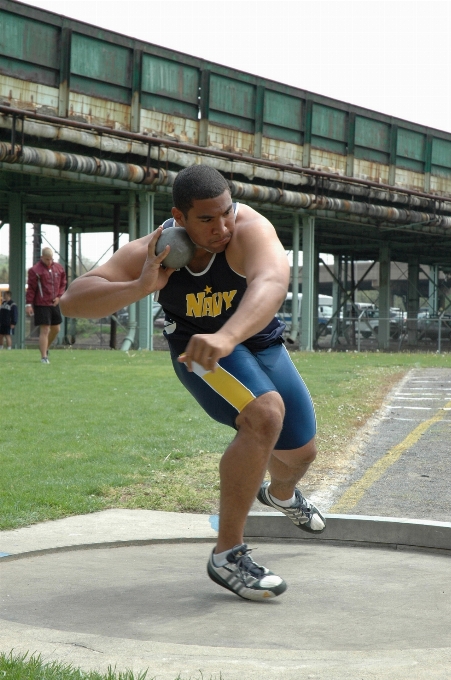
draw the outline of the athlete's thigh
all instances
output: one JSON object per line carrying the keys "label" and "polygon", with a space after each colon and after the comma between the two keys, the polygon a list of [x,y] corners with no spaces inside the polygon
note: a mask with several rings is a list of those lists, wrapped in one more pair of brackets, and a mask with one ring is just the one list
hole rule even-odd
{"label": "athlete's thigh", "polygon": [[177,361],[177,357],[181,353],[178,348],[171,348],[171,355],[174,369],[180,381],[210,416],[217,421],[230,426],[236,429],[236,418],[243,409],[256,398],[268,392],[277,390],[265,371],[261,368],[260,363],[252,353],[242,345],[238,345],[230,355],[219,360],[219,366],[214,373],[201,370],[197,372],[189,372],[184,364]]}
{"label": "athlete's thigh", "polygon": [[266,373],[283,399],[285,407],[285,415],[283,428],[275,449],[290,450],[302,447],[314,437],[316,432],[316,417],[310,394],[302,378],[293,363],[284,345],[278,345],[262,351],[257,354],[257,358],[262,368]]}

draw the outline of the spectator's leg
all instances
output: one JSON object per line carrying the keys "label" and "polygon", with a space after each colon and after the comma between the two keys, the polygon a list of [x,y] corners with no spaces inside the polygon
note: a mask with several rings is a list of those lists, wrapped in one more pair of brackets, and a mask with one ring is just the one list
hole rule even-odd
{"label": "spectator's leg", "polygon": [[49,344],[50,325],[40,325],[39,343],[39,347],[41,355],[41,358],[46,358],[47,356]]}
{"label": "spectator's leg", "polygon": [[50,325],[50,330],[48,340],[48,345],[47,352],[50,347],[57,336],[60,330],[60,325],[52,325],[51,327]]}

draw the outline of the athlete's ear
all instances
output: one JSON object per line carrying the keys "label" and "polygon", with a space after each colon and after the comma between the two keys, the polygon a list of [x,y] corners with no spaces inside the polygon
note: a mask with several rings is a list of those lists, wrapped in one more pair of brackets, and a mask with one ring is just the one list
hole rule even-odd
{"label": "athlete's ear", "polygon": [[184,227],[185,225],[185,217],[183,213],[178,209],[174,206],[171,211],[171,213],[175,220],[179,225]]}

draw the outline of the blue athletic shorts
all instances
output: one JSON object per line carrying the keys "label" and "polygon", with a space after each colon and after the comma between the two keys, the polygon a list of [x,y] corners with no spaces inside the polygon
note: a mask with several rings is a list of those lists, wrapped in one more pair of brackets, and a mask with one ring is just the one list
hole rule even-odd
{"label": "blue athletic shorts", "polygon": [[240,343],[230,355],[219,360],[219,367],[214,373],[205,371],[199,367],[198,373],[188,371],[185,365],[177,361],[178,352],[172,346],[171,353],[174,369],[181,382],[210,416],[215,420],[236,429],[235,420],[244,407],[257,397],[271,391],[277,391],[281,396],[285,406],[285,415],[283,428],[275,448],[279,450],[290,450],[298,448],[306,444],[314,437],[316,430],[316,420],[313,404],[307,388],[293,363],[284,345],[278,344],[258,352],[252,352]]}

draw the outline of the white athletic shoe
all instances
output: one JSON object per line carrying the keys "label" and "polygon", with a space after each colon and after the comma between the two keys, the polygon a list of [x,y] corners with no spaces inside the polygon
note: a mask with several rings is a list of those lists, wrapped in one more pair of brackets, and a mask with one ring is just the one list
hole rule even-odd
{"label": "white athletic shoe", "polygon": [[207,573],[212,580],[219,585],[234,592],[240,597],[248,600],[259,601],[273,598],[283,593],[287,588],[287,584],[280,578],[264,567],[256,564],[250,557],[250,550],[246,544],[236,546],[227,554],[227,565],[218,567],[214,564],[212,552],[207,567]]}
{"label": "white athletic shoe", "polygon": [[270,482],[264,482],[261,487],[258,493],[257,498],[260,502],[277,510],[283,513],[299,528],[306,532],[318,534],[323,532],[326,527],[326,523],[325,519],[317,508],[308,499],[304,498],[299,489],[295,488],[295,502],[289,508],[278,505],[271,497],[269,491]]}

